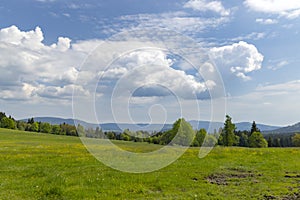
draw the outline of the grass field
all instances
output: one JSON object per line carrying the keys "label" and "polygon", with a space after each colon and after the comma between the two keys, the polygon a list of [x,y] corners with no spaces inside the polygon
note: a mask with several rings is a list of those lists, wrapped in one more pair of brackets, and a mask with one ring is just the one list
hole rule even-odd
{"label": "grass field", "polygon": [[[117,171],[105,166],[88,153],[79,138],[32,133],[0,129],[0,199],[106,199],[300,199],[300,148],[277,148],[257,149],[216,147],[208,156],[202,159],[198,158],[198,148],[191,148],[179,159],[167,167],[155,172],[142,174],[130,174]],[[151,144],[116,141],[116,143],[126,149],[136,151],[156,149],[158,146]]]}

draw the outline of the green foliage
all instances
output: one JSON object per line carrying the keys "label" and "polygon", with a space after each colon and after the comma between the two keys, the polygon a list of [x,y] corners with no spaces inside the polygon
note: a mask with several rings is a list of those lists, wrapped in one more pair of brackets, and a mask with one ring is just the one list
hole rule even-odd
{"label": "green foliage", "polygon": [[226,121],[225,121],[223,130],[221,134],[222,135],[221,140],[222,138],[222,145],[227,146],[232,146],[237,144],[238,142],[237,138],[235,134],[235,130],[236,128],[235,124],[232,123],[232,118],[228,115],[226,115]]}
{"label": "green foliage", "polygon": [[27,126],[27,123],[23,121],[17,121],[16,124],[18,130],[25,131]]}
{"label": "green foliage", "polygon": [[14,129],[16,128],[16,124],[14,120],[10,118],[4,117],[3,117],[0,122],[0,126],[1,128]]}
{"label": "green foliage", "polygon": [[214,135],[209,134],[207,135],[206,136],[203,142],[202,146],[207,147],[212,147],[216,145],[218,141],[215,137]]}
{"label": "green foliage", "polygon": [[294,136],[294,133],[277,133],[273,134],[265,134],[265,138],[268,142],[268,147],[292,147],[293,145],[292,137]]}
{"label": "green foliage", "polygon": [[128,135],[128,133],[124,131],[121,135],[120,133],[120,139],[126,141],[130,141],[130,135]]}
{"label": "green foliage", "polygon": [[110,131],[106,133],[106,137],[109,139],[116,139],[116,134],[113,132]]}
{"label": "green foliage", "polygon": [[74,136],[78,136],[78,134],[75,126],[73,125],[71,125],[63,123],[63,124],[60,125],[61,130],[63,135]]}
{"label": "green foliage", "polygon": [[52,125],[51,129],[51,133],[56,135],[60,135],[61,134],[61,130],[60,125]]}
{"label": "green foliage", "polygon": [[268,147],[273,147],[274,146],[273,142],[273,138],[269,136],[267,141],[268,143]]}
{"label": "green foliage", "polygon": [[253,132],[249,138],[249,147],[256,148],[263,148],[268,147],[268,142],[264,139],[263,135],[259,132]]}
{"label": "green foliage", "polygon": [[79,124],[77,126],[77,131],[79,136],[85,136],[85,130],[83,126]]}
{"label": "green foliage", "polygon": [[48,123],[40,123],[40,132],[45,133],[51,133],[52,129],[51,125]]}
{"label": "green foliage", "polygon": [[1,122],[2,118],[7,117],[5,113],[4,112],[0,112],[0,120]]}
{"label": "green foliage", "polygon": [[29,124],[33,124],[35,122],[34,119],[35,118],[32,118],[28,119],[27,123]]}
{"label": "green foliage", "polygon": [[196,132],[195,138],[194,138],[192,146],[202,146],[202,145],[207,134],[206,130],[204,129],[200,129],[200,130]]}
{"label": "green foliage", "polygon": [[192,127],[185,119],[181,118],[182,119],[178,119],[173,125],[173,128],[170,130],[163,133],[159,138],[159,144],[165,145],[168,144],[176,145],[189,146],[191,145],[195,136],[195,132]]}
{"label": "green foliage", "polygon": [[298,133],[296,133],[292,138],[293,146],[298,147],[300,147],[300,134]]}
{"label": "green foliage", "polygon": [[249,138],[249,137],[247,136],[251,134],[247,131],[239,131],[240,132],[237,132],[238,137],[239,135],[239,142],[238,146],[245,147],[249,147],[249,140],[248,142]]}
{"label": "green foliage", "polygon": [[29,131],[36,132],[40,131],[39,130],[39,123],[38,122],[34,122],[31,124],[29,124]]}
{"label": "green foliage", "polygon": [[[172,144],[175,144],[185,146],[190,146],[195,136],[195,132],[190,124],[183,118],[178,120],[179,122],[173,130],[176,135],[173,141],[172,140]],[[179,128],[178,126],[179,124]]]}
{"label": "green foliage", "polygon": [[274,147],[281,147],[281,141],[280,143],[281,139],[280,138],[276,138],[275,140]]}

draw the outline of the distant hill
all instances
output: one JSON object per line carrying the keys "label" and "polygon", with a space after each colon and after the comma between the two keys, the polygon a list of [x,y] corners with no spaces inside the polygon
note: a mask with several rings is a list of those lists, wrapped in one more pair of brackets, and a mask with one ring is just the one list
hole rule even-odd
{"label": "distant hill", "polygon": [[[74,125],[74,119],[69,118],[69,119],[60,118],[56,117],[34,117],[34,121],[39,122],[47,122],[51,124],[61,124],[65,123],[67,124]],[[84,121],[80,120],[76,120],[76,122],[84,126],[84,127],[88,127],[95,128],[98,126],[96,124],[88,123]],[[22,119],[22,121],[26,121],[29,119]]]}
{"label": "distant hill", "polygon": [[300,133],[300,122],[298,123],[297,123],[293,125],[284,127],[269,131],[265,131],[264,133],[266,134],[271,133],[269,134],[273,133],[271,134],[277,134],[292,133]]}
{"label": "distant hill", "polygon": [[[266,131],[271,131],[277,129],[282,127],[277,126],[273,126],[262,124],[256,124],[258,129],[263,132]],[[241,123],[236,123],[237,130],[241,130],[241,131],[245,130],[249,130],[250,132],[252,124],[253,123],[247,122],[239,122]]]}
{"label": "distant hill", "polygon": [[[100,125],[103,131],[113,131],[120,132],[123,130],[128,129],[134,131],[142,130],[151,132],[154,131],[163,131],[168,130],[172,128],[172,124],[150,124],[152,125],[147,124],[139,123],[141,124],[118,123],[102,123]],[[219,131],[217,130],[222,127],[223,127],[223,122],[216,122],[202,121],[192,120],[188,122],[192,125],[193,128],[198,130],[202,128],[206,129],[208,132],[212,132],[215,130]],[[34,120],[36,121],[47,122],[51,124],[64,124],[62,123],[70,124],[74,125],[74,120],[72,119],[67,119],[55,117],[35,117]],[[276,126],[272,126],[261,124],[257,124],[257,127],[263,132],[267,132],[275,130],[277,130],[281,127]],[[253,123],[247,122],[239,122],[241,123],[236,123],[237,130],[250,130],[251,128],[251,124]],[[88,128],[95,128],[99,125],[91,123],[90,123],[80,120],[76,120],[76,123],[78,123]],[[23,121],[27,121],[27,119],[23,119]]]}

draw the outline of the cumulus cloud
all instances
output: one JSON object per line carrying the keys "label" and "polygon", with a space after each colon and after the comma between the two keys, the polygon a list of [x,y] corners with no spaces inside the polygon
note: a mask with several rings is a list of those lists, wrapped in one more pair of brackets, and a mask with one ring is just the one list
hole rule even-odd
{"label": "cumulus cloud", "polygon": [[184,4],[184,8],[190,8],[194,10],[206,12],[204,11],[211,11],[219,14],[222,16],[226,16],[230,15],[230,10],[224,8],[221,1],[215,1],[197,0],[190,0]]}
{"label": "cumulus cloud", "polygon": [[[215,85],[214,81],[209,80],[206,82],[199,81],[195,75],[188,74],[183,70],[171,68],[173,61],[167,57],[167,54],[161,50],[144,50],[142,51],[138,51],[132,52],[118,59],[118,63],[116,63],[107,70],[102,72],[102,77],[111,79],[109,85],[113,85],[116,94],[121,96],[130,91],[135,97],[144,97],[176,95],[181,98],[195,98],[209,89],[213,89]],[[114,81],[117,77],[117,82]]]}
{"label": "cumulus cloud", "polygon": [[244,0],[244,4],[252,10],[260,12],[275,14],[291,19],[292,19],[296,18],[300,16],[300,3],[299,1],[291,0]]}
{"label": "cumulus cloud", "polygon": [[174,95],[180,98],[193,99],[197,98],[197,96],[204,92],[208,90],[208,86],[212,88],[216,85],[211,81],[206,85],[205,83],[197,81],[194,76],[186,74],[185,72],[168,67],[154,66],[150,68],[146,68],[143,70],[139,70],[134,73],[129,74],[119,83],[120,91],[124,91],[124,88],[140,88],[142,89],[135,94],[137,96],[172,96]]}
{"label": "cumulus cloud", "polygon": [[[85,95],[89,94],[90,90],[92,86],[86,85],[91,79],[96,80],[100,78],[106,81],[104,86],[106,92],[122,79],[127,81],[120,85],[127,91],[132,88],[146,87],[149,96],[162,96],[159,92],[158,88],[151,88],[154,84],[162,84],[183,98],[194,98],[203,92],[213,88],[216,84],[211,80],[204,81],[198,79],[195,74],[188,74],[184,70],[172,68],[173,60],[169,58],[167,53],[159,49],[144,49],[126,53],[120,57],[119,51],[122,54],[124,48],[130,45],[134,49],[142,44],[148,47],[147,42],[141,42],[128,40],[120,41],[113,41],[109,43],[110,47],[104,46],[105,51],[97,52],[84,64],[91,66],[92,71],[85,71],[86,69],[79,69],[86,56],[98,45],[103,41],[89,40],[72,43],[70,39],[65,37],[59,37],[57,43],[50,45],[43,44],[43,35],[42,31],[38,26],[35,30],[27,31],[21,31],[15,25],[7,28],[0,30],[0,65],[1,99],[19,99],[28,100],[32,98],[39,99],[71,99],[73,88]],[[116,60],[108,68],[101,61],[107,61]],[[77,79],[79,72],[82,79]],[[152,92],[156,89],[156,93]]]}
{"label": "cumulus cloud", "polygon": [[51,47],[54,48],[55,48],[61,51],[68,51],[66,50],[70,49],[71,45],[71,40],[69,38],[63,37],[59,37],[58,40],[57,44],[52,44]]}
{"label": "cumulus cloud", "polygon": [[244,80],[249,80],[252,78],[246,74],[261,69],[262,66],[263,56],[257,49],[254,45],[247,43],[241,40],[240,42],[225,46],[212,48],[210,51],[211,58],[215,61],[218,67],[229,70],[238,77],[242,78]]}
{"label": "cumulus cloud", "polygon": [[[37,26],[34,30],[26,31],[22,31],[16,26],[0,29],[0,65],[1,99],[28,99],[32,97],[35,97],[43,93],[35,92],[41,89],[39,88],[56,87],[67,87],[75,82],[78,71],[77,68],[79,63],[81,62],[85,55],[83,52],[75,51],[71,48],[71,39],[59,37],[57,43],[48,46],[43,43],[43,39],[44,39],[42,30]],[[59,93],[63,95],[67,93]],[[49,92],[55,90],[48,90]]]}
{"label": "cumulus cloud", "polygon": [[20,31],[17,27],[13,25],[13,26],[6,28],[0,30],[0,42],[8,44],[17,45],[28,48],[34,50],[44,47],[45,46],[41,43],[44,39],[43,34],[40,27],[36,27],[35,30],[27,31],[29,32]]}

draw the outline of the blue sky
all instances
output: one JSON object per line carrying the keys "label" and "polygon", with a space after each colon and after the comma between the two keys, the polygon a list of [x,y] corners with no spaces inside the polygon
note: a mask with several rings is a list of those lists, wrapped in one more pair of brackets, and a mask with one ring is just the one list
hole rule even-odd
{"label": "blue sky", "polygon": [[[226,97],[227,101],[226,113],[230,114],[235,121],[250,121],[255,120],[259,123],[278,125],[292,124],[300,121],[298,114],[300,106],[300,34],[300,2],[292,0],[249,0],[233,1],[189,0],[176,1],[170,0],[161,1],[155,0],[118,0],[108,1],[88,0],[84,1],[66,0],[2,0],[0,6],[0,110],[19,118],[35,116],[48,116],[73,117],[72,98],[81,106],[95,101],[95,109],[81,108],[79,112],[85,113],[75,115],[89,121],[94,121],[89,115],[95,112],[99,122],[152,122],[172,122],[182,115],[187,119],[210,120],[213,114],[210,108],[212,99],[216,102]],[[225,91],[223,95],[219,94],[213,97],[208,97],[209,92],[217,89],[220,84],[218,80],[205,75],[210,69],[201,62],[206,57],[220,73]],[[197,67],[190,69],[182,57],[160,49],[161,43],[165,46],[177,46]],[[124,54],[126,49],[149,46],[153,49],[135,51]],[[156,29],[169,31],[171,36],[165,40],[166,33],[157,33]],[[98,64],[114,60],[109,69]],[[73,87],[79,95],[72,97]],[[206,56],[199,58],[199,52],[205,52]],[[131,40],[136,36],[140,40],[135,43]],[[90,85],[97,82],[96,89]],[[114,61],[115,55],[119,55],[119,59]],[[122,91],[130,91],[127,95]]]}

